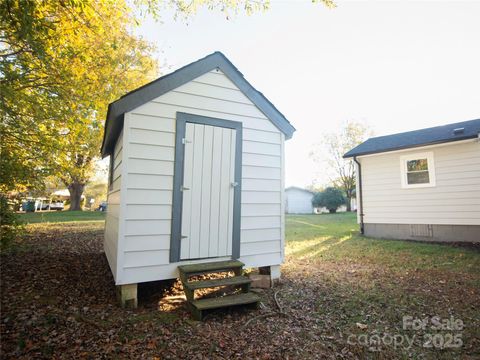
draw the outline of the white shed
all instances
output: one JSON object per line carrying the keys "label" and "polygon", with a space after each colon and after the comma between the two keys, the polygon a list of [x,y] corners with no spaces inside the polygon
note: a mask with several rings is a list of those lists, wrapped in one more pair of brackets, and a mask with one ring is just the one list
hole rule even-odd
{"label": "white shed", "polygon": [[102,157],[110,156],[111,164],[104,248],[113,276],[122,296],[134,298],[137,283],[176,278],[179,274],[178,267],[188,264],[209,263],[236,259],[248,267],[271,267],[272,277],[279,276],[279,266],[284,258],[284,141],[292,136],[295,129],[279,111],[259,92],[255,90],[229,60],[222,53],[216,52],[131,92],[109,105],[102,148]]}
{"label": "white shed", "polygon": [[314,208],[312,202],[314,193],[306,189],[301,188],[292,186],[285,189],[285,209],[286,213],[291,214],[314,214]]}
{"label": "white shed", "polygon": [[480,119],[372,138],[349,151],[344,157],[353,158],[357,165],[357,189],[358,219],[363,233],[367,236],[411,240],[455,242],[480,242]]}

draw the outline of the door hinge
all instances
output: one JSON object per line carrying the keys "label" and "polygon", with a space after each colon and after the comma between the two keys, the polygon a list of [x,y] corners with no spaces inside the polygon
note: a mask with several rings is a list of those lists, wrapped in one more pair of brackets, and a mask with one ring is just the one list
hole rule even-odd
{"label": "door hinge", "polygon": [[184,239],[189,237],[185,235],[181,235],[181,239]]}
{"label": "door hinge", "polygon": [[182,191],[189,190],[191,189],[182,185],[180,189]]}
{"label": "door hinge", "polygon": [[188,143],[191,143],[191,141],[186,139],[187,138],[182,138],[182,144],[186,145],[184,144]]}

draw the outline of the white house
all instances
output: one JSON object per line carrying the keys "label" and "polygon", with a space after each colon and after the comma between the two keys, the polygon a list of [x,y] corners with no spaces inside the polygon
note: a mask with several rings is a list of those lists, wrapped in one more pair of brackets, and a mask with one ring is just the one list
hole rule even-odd
{"label": "white house", "polygon": [[365,235],[375,237],[432,241],[465,242],[480,242],[480,119],[397,134],[372,138],[346,153],[344,157],[354,159],[357,164],[357,203],[359,207],[358,218],[362,231]]}
{"label": "white house", "polygon": [[[179,276],[179,266],[194,271],[185,264],[210,263],[201,268],[215,270],[219,261],[238,260],[248,267],[270,267],[272,277],[279,277],[279,266],[284,258],[284,141],[292,136],[295,129],[279,111],[259,92],[255,90],[229,60],[222,53],[216,52],[131,92],[109,105],[101,156],[112,158],[104,246],[109,265],[122,296],[136,301],[136,283],[175,278]],[[228,263],[234,268],[239,261]]]}
{"label": "white house", "polygon": [[291,214],[314,214],[314,208],[312,204],[314,193],[308,190],[298,187],[292,186],[285,189],[285,209],[286,213]]}

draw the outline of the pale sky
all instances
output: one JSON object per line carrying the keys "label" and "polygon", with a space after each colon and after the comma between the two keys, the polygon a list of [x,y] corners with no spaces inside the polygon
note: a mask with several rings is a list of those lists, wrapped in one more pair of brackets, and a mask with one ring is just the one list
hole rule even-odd
{"label": "pale sky", "polygon": [[248,16],[242,14],[228,20],[221,13],[204,10],[186,21],[172,19],[171,14],[164,14],[162,23],[147,21],[139,30],[144,37],[156,44],[159,50],[159,62],[169,64],[161,70],[165,74],[215,51],[221,51],[233,62],[251,84],[266,95],[297,129],[292,139],[286,142],[286,185],[307,186],[315,179],[323,183],[328,181],[321,166],[312,162],[308,157],[313,145],[321,140],[323,134],[334,131],[346,120],[364,121],[372,127],[376,135],[381,135],[480,118],[480,1],[421,2],[405,1],[337,1],[338,7],[332,10],[307,0],[273,1],[269,11]]}

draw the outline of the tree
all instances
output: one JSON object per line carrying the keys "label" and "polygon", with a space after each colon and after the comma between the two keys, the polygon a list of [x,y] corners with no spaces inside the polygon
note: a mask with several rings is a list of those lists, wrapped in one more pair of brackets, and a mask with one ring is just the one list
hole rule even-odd
{"label": "tree", "polygon": [[[269,1],[245,0],[75,0],[68,1],[48,0],[5,0],[0,3],[0,133],[2,144],[0,157],[1,193],[39,188],[45,176],[55,174],[59,176],[71,192],[71,210],[79,209],[81,195],[93,172],[93,164],[98,156],[107,105],[121,95],[148,82],[157,74],[157,66],[152,56],[153,46],[135,36],[133,30],[147,12],[159,18],[164,7],[174,8],[177,14],[189,15],[194,13],[201,7],[236,13],[242,9],[247,13],[268,9]],[[328,6],[334,6],[330,0],[320,0]]]}
{"label": "tree", "polygon": [[68,2],[44,1],[4,1],[0,7],[0,38],[2,42],[0,63],[2,100],[1,113],[2,158],[0,164],[0,171],[5,182],[0,191],[22,190],[39,187],[39,180],[50,174],[56,174],[69,189],[71,196],[71,211],[79,209],[82,192],[93,171],[94,159],[98,157],[107,105],[124,93],[149,81],[157,74],[156,63],[152,56],[153,47],[130,33],[136,19],[124,1],[74,1]]}
{"label": "tree", "polygon": [[[333,185],[343,191],[347,200],[346,204],[347,211],[351,211],[351,200],[355,195],[356,181],[355,164],[352,159],[344,159],[343,155],[350,150],[370,137],[372,133],[368,126],[359,122],[351,121],[345,123],[343,127],[338,132],[325,135],[321,144],[309,154],[315,161],[323,166],[326,161],[331,174],[331,181]],[[326,151],[329,159],[325,159],[323,155]]]}
{"label": "tree", "polygon": [[342,190],[332,187],[328,187],[323,191],[315,194],[312,200],[312,205],[315,207],[326,207],[330,213],[336,213],[336,211],[340,206],[345,204],[346,200],[343,194]]}

